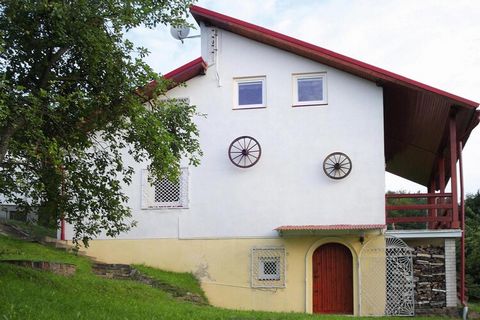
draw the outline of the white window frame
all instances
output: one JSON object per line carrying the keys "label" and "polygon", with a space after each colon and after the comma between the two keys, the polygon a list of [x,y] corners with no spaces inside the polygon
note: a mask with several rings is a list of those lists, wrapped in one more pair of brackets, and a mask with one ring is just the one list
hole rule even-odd
{"label": "white window frame", "polygon": [[146,168],[142,170],[142,184],[141,207],[143,209],[186,209],[189,207],[188,172],[188,168],[182,166],[179,178],[180,190],[179,201],[165,202],[155,202],[155,186],[150,183],[149,178],[149,172]]}
{"label": "white window frame", "polygon": [[[248,77],[234,78],[233,81],[234,85],[233,92],[233,110],[249,109],[253,109],[266,108],[266,76],[256,76],[254,77]],[[248,83],[251,82],[262,82],[262,104],[257,104],[239,105],[239,92],[240,84],[244,83]]]}
{"label": "white window frame", "polygon": [[[324,105],[328,104],[327,83],[327,76],[326,72],[318,72],[314,73],[310,73],[294,74],[292,75],[293,83],[293,95],[292,93],[293,101],[293,107],[314,106],[320,105]],[[299,101],[298,96],[298,80],[305,79],[310,79],[313,78],[322,78],[323,94],[323,99],[321,100],[303,101]]]}

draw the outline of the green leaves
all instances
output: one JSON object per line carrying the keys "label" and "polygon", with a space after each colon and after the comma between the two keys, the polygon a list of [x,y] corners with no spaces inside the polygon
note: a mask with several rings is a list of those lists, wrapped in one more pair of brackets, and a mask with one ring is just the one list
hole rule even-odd
{"label": "green leaves", "polygon": [[466,261],[466,276],[468,291],[468,296],[472,299],[476,300],[480,299],[480,190],[475,194],[467,195],[465,203],[466,227],[465,225]]}
{"label": "green leaves", "polygon": [[103,232],[110,236],[115,236],[133,226],[122,185],[132,182],[133,168],[124,165],[123,151],[127,151],[137,162],[150,161],[152,171],[159,176],[177,176],[181,157],[189,159],[191,164],[198,165],[201,154],[198,142],[198,132],[192,118],[196,116],[195,108],[179,101],[172,100],[153,103],[154,108],[145,108],[145,101],[138,93],[138,89],[153,80],[157,83],[153,96],[161,98],[165,92],[165,82],[142,60],[149,52],[143,48],[137,48],[123,36],[125,31],[141,25],[152,27],[160,23],[183,24],[190,0],[144,1],[38,1],[0,1],[0,166],[0,193],[23,209],[38,211],[40,222],[55,226],[62,217],[75,227],[74,241],[87,241]]}

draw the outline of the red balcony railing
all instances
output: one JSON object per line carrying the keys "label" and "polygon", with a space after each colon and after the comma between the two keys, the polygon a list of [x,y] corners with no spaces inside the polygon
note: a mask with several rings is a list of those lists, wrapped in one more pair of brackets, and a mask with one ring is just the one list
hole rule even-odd
{"label": "red balcony railing", "polygon": [[414,194],[386,194],[386,222],[390,229],[440,229],[451,228],[453,218],[453,205],[451,193],[416,193]]}

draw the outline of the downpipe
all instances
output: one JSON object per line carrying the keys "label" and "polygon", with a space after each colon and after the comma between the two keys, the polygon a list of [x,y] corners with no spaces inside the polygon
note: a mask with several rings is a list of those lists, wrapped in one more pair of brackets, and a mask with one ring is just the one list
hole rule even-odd
{"label": "downpipe", "polygon": [[468,316],[468,310],[469,310],[468,306],[464,306],[463,308],[462,317],[463,320],[467,320]]}

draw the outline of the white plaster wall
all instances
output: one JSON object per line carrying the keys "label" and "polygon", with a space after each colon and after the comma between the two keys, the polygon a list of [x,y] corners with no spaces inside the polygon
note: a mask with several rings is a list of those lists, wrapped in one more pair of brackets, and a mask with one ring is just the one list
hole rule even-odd
{"label": "white plaster wall", "polygon": [[[186,97],[208,118],[198,117],[195,120],[200,130],[200,141],[204,154],[201,165],[189,170],[189,209],[141,210],[141,171],[146,165],[138,165],[132,184],[127,189],[133,214],[139,226],[119,238],[172,238],[259,237],[277,236],[274,228],[282,225],[331,224],[357,224],[384,223],[384,158],[382,90],[373,83],[306,59],[219,29],[220,41],[217,66],[211,66],[205,75],[189,80],[186,87],[177,87],[169,92],[170,97]],[[328,105],[309,107],[292,108],[292,73],[327,72]],[[232,110],[233,78],[243,76],[266,76],[267,109]],[[262,157],[255,167],[241,170],[230,163],[227,153],[228,146],[237,136],[250,135],[258,140],[262,148]],[[330,179],[323,173],[322,164],[325,157],[336,150],[346,153],[353,162],[352,173],[346,178],[338,181]],[[216,71],[218,71],[222,86],[217,85]]]}

